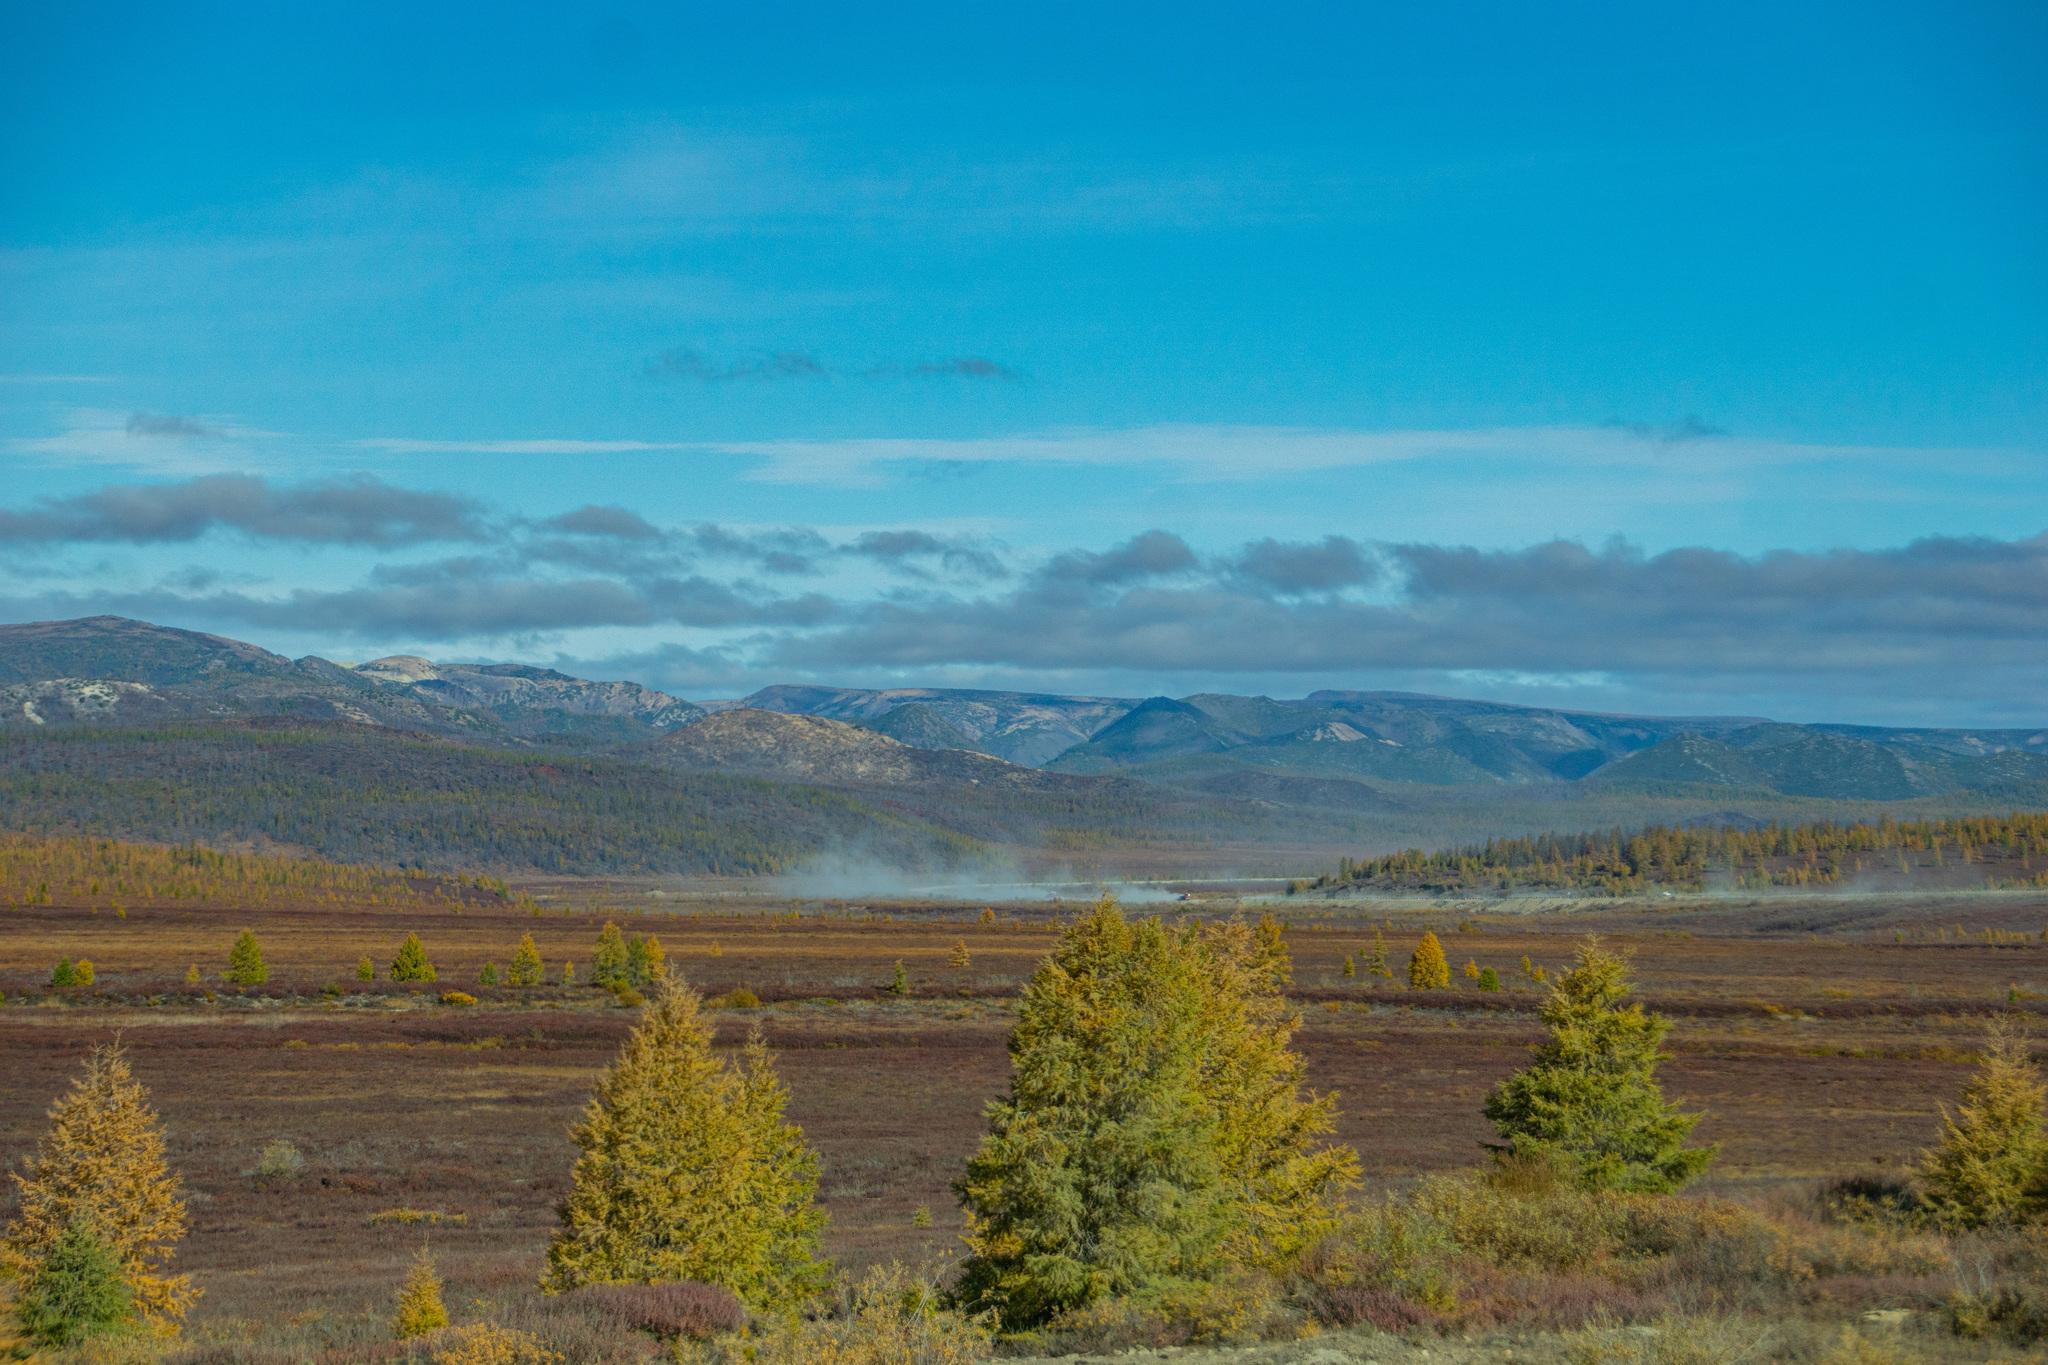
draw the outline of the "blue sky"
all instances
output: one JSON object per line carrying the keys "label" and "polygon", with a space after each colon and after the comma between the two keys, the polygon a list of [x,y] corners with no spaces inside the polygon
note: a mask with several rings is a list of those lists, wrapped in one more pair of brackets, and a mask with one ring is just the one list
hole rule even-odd
{"label": "blue sky", "polygon": [[0,618],[22,620],[111,611],[244,637],[289,654],[533,660],[712,697],[779,680],[1008,686],[1133,694],[1387,686],[1616,710],[1707,711],[1913,724],[2048,724],[2048,165],[2047,16],[2031,5],[1399,6],[779,7],[350,6],[11,7],[0,26],[0,141],[11,173],[0,229]]}

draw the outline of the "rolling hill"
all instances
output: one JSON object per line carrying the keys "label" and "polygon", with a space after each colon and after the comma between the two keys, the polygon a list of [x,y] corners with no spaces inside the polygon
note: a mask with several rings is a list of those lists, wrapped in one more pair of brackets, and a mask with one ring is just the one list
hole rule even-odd
{"label": "rolling hill", "polygon": [[[1956,730],[1784,724],[1747,716],[1627,716],[1402,693],[1326,690],[1293,700],[1210,693],[1141,699],[931,688],[862,689],[778,684],[741,700],[696,704],[626,681],[593,681],[523,664],[446,664],[404,655],[355,664],[281,656],[242,641],[111,617],[0,627],[0,741],[6,742],[5,822],[172,838],[276,839],[341,857],[457,857],[530,867],[786,867],[799,850],[864,843],[908,864],[985,855],[990,844],[1050,856],[1116,857],[1133,850],[1225,868],[1268,867],[1275,850],[1387,846],[1636,821],[1862,818],[1876,802],[1929,814],[2048,805],[2048,730]],[[464,773],[459,796],[438,786],[449,763]],[[534,762],[572,776],[534,787]],[[615,832],[597,813],[617,808]]]}
{"label": "rolling hill", "polygon": [[455,735],[512,747],[554,746],[595,747],[631,742],[695,720],[705,713],[696,705],[630,682],[590,682],[547,669],[518,665],[439,665],[407,655],[351,666],[312,656],[294,661],[228,638],[113,617],[0,626],[0,728],[37,728],[48,725],[122,725],[277,716],[350,722]]}
{"label": "rolling hill", "polygon": [[477,865],[568,873],[707,873],[751,875],[790,870],[823,854],[853,854],[911,868],[947,868],[987,861],[986,845],[832,790],[730,775],[683,772],[603,757],[514,754],[436,735],[342,722],[267,718],[137,729],[54,727],[0,732],[0,804],[10,828],[41,834],[101,834],[131,839],[301,849],[332,860],[448,870]]}

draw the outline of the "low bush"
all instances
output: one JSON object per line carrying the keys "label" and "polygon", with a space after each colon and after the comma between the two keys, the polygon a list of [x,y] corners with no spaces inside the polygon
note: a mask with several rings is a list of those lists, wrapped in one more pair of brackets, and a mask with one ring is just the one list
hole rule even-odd
{"label": "low bush", "polygon": [[565,1359],[560,1353],[548,1350],[539,1339],[526,1332],[485,1323],[443,1329],[429,1334],[416,1344],[426,1349],[432,1365],[559,1365]]}
{"label": "low bush", "polygon": [[736,1332],[748,1321],[745,1306],[728,1288],[691,1281],[676,1281],[658,1284],[604,1284],[584,1286],[563,1297],[568,1301],[594,1304],[614,1314],[632,1329],[664,1338],[682,1337],[702,1341],[724,1333]]}
{"label": "low bush", "polygon": [[929,1365],[968,1365],[988,1359],[992,1352],[993,1320],[991,1315],[972,1316],[943,1308],[937,1284],[927,1275],[894,1264],[871,1268],[857,1285],[843,1287],[836,1309],[825,1317],[774,1322],[759,1335],[726,1336],[707,1343],[678,1342],[673,1355],[679,1365]]}
{"label": "low bush", "polygon": [[2036,1288],[2008,1288],[1986,1295],[1955,1293],[1943,1307],[1950,1329],[1958,1336],[1971,1339],[1997,1338],[2022,1346],[2031,1345],[2048,1337],[2048,1296]]}
{"label": "low bush", "polygon": [[710,997],[705,1001],[706,1005],[719,1008],[738,1009],[749,1009],[759,1007],[761,1003],[757,996],[745,986],[738,986],[721,995]]}
{"label": "low bush", "polygon": [[402,1207],[373,1213],[365,1222],[370,1226],[398,1225],[403,1226],[450,1224],[466,1224],[466,1215],[459,1213],[450,1214],[438,1211],[422,1210]]}
{"label": "low bush", "polygon": [[475,1006],[478,1002],[478,998],[465,992],[457,991],[450,991],[442,994],[439,999],[443,1005],[458,1007],[466,1007]]}
{"label": "low bush", "polygon": [[1612,1256],[1624,1238],[1629,1206],[1624,1200],[1594,1195],[1555,1181],[1540,1184],[1538,1193],[1516,1193],[1515,1181],[1528,1179],[1518,1170],[1512,1175],[1495,1179],[1443,1176],[1426,1177],[1418,1186],[1409,1204],[1441,1227],[1458,1250],[1497,1266],[1525,1266],[1560,1272],[1582,1270]]}
{"label": "low bush", "polygon": [[265,1146],[255,1168],[249,1173],[261,1183],[282,1183],[298,1179],[303,1173],[305,1163],[303,1156],[293,1144],[283,1139],[276,1139]]}
{"label": "low bush", "polygon": [[1127,1298],[1101,1301],[1060,1315],[1034,1335],[1034,1347],[1052,1354],[1207,1345],[1244,1345],[1298,1335],[1307,1314],[1283,1300],[1277,1284],[1265,1275],[1249,1273],[1211,1281],[1169,1281]]}
{"label": "low bush", "polygon": [[1318,1318],[1341,1326],[1370,1320],[1363,1305],[1379,1305],[1387,1294],[1436,1316],[1457,1309],[1458,1263],[1462,1255],[1447,1226],[1425,1211],[1392,1197],[1378,1204],[1363,1206],[1344,1220],[1337,1230],[1307,1250],[1298,1262],[1296,1294]]}
{"label": "low bush", "polygon": [[1772,1326],[1741,1317],[1671,1316],[1650,1326],[1590,1328],[1566,1335],[1564,1356],[1573,1365],[1730,1365],[1734,1362],[1770,1360],[1767,1352],[1773,1332]]}

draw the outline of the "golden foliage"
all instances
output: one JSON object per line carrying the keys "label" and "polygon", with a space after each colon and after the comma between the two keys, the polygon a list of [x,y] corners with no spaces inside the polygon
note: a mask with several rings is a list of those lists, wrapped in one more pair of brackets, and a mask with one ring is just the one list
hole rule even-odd
{"label": "golden foliage", "polygon": [[425,1343],[432,1365],[554,1365],[564,1359],[559,1353],[548,1351],[537,1338],[528,1333],[486,1323],[446,1329],[433,1333]]}
{"label": "golden foliage", "polygon": [[829,1318],[780,1322],[756,1339],[726,1342],[678,1353],[679,1359],[724,1362],[745,1360],[761,1365],[969,1365],[991,1358],[992,1315],[970,1316],[941,1307],[941,1293],[933,1282],[896,1264],[872,1267],[846,1297],[840,1312]]}
{"label": "golden foliage", "polygon": [[1412,989],[1435,989],[1448,987],[1450,983],[1450,971],[1447,959],[1434,932],[1426,932],[1411,959],[1409,970],[1409,983]]}
{"label": "golden foliage", "polygon": [[402,1207],[373,1213],[366,1222],[371,1226],[391,1225],[412,1226],[417,1225],[460,1224],[466,1222],[466,1214],[446,1214],[439,1211],[421,1210]]}
{"label": "golden foliage", "polygon": [[815,1257],[823,1215],[813,1207],[819,1160],[797,1127],[784,1121],[786,1096],[759,1035],[749,1040],[744,1066],[718,1058],[696,994],[674,978],[665,982],[602,1079],[572,1136],[582,1150],[548,1255],[547,1289],[561,1291],[592,1283],[651,1283],[687,1278],[725,1286],[756,1309],[785,1311],[817,1293],[826,1269]]}
{"label": "golden foliage", "polygon": [[415,1260],[399,1296],[398,1307],[391,1324],[394,1336],[402,1340],[419,1337],[449,1325],[449,1318],[441,1297],[441,1282],[427,1248],[423,1245]]}
{"label": "golden foliage", "polygon": [[544,965],[531,933],[523,935],[520,943],[512,957],[507,977],[507,984],[514,986],[536,986],[543,983]]}
{"label": "golden foliage", "polygon": [[0,1277],[32,1275],[78,1213],[88,1215],[123,1268],[124,1278],[148,1327],[161,1334],[174,1333],[197,1295],[187,1277],[162,1273],[184,1231],[184,1205],[178,1198],[180,1182],[165,1161],[163,1133],[141,1084],[134,1079],[124,1050],[118,1043],[96,1047],[82,1075],[48,1113],[52,1124],[21,1172],[13,1173],[20,1213],[0,1243]]}

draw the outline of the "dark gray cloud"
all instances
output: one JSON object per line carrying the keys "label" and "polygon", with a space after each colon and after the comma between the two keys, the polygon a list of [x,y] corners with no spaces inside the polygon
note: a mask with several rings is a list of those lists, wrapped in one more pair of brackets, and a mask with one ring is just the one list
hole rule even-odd
{"label": "dark gray cloud", "polygon": [[1106,587],[1193,570],[1199,564],[1195,554],[1179,536],[1162,530],[1153,530],[1141,534],[1107,552],[1095,553],[1077,550],[1055,557],[1040,572],[1040,577],[1049,582],[1078,583]]}
{"label": "dark gray cloud", "polygon": [[377,642],[396,640],[434,641],[525,636],[597,626],[806,629],[830,622],[841,608],[821,593],[784,598],[696,576],[626,581],[615,579],[546,580],[503,576],[498,560],[459,559],[430,564],[379,568],[367,586],[331,591],[300,589],[278,598],[244,593],[176,591],[194,581],[184,574],[158,590],[135,593],[54,593],[8,601],[3,606],[16,619],[48,619],[108,613],[161,621],[198,620],[217,624],[314,633]]}
{"label": "dark gray cloud", "polygon": [[543,530],[573,535],[636,540],[660,539],[662,533],[639,515],[623,507],[613,506],[585,505],[570,512],[539,522],[538,526]]}
{"label": "dark gray cloud", "polygon": [[227,433],[184,416],[154,414],[138,411],[131,414],[125,425],[127,436],[142,438],[201,439],[217,440],[226,438]]}
{"label": "dark gray cloud", "polygon": [[829,373],[815,357],[805,352],[777,352],[743,358],[733,362],[716,362],[696,351],[687,348],[668,351],[648,361],[643,370],[644,377],[657,380],[677,380],[714,384],[746,380],[766,381],[827,378]]}
{"label": "dark gray cloud", "polygon": [[752,562],[768,573],[783,576],[807,576],[817,572],[816,558],[831,550],[829,542],[810,528],[782,528],[768,531],[740,532],[713,523],[693,527],[687,538],[698,552],[707,556]]}
{"label": "dark gray cloud", "polygon": [[941,539],[923,531],[904,531],[867,532],[840,548],[841,553],[870,559],[903,572],[928,579],[934,576],[917,561],[930,560],[949,573],[986,579],[1008,577],[1009,570],[995,554],[967,542]]}
{"label": "dark gray cloud", "polygon": [[213,475],[162,485],[115,485],[87,495],[45,500],[29,511],[0,510],[0,543],[121,542],[136,544],[193,541],[219,527],[258,538],[367,546],[395,546],[440,541],[482,540],[491,534],[475,501],[456,495],[394,488],[366,475],[286,487],[247,475]]}
{"label": "dark gray cloud", "polygon": [[1286,595],[1328,592],[1374,582],[1380,571],[1361,546],[1346,537],[1331,535],[1319,543],[1284,543],[1270,538],[1250,543],[1225,567],[1241,580]]}
{"label": "dark gray cloud", "polygon": [[[1226,574],[1162,586],[1145,576],[1094,578],[1123,588],[1079,598],[1070,587],[1074,570],[1103,569],[1119,554],[1063,557],[1065,572],[1043,573],[1015,592],[989,597],[875,603],[851,609],[832,630],[778,641],[773,662],[808,669],[974,665],[1043,669],[1120,668],[1212,673],[1425,669],[1686,676],[1824,674],[1882,678],[1887,670],[1914,670],[1919,681],[1956,670],[2014,670],[2048,683],[2048,535],[2022,542],[1932,537],[1892,551],[1776,552],[1756,557],[1690,548],[1649,557],[1623,544],[1595,551],[1564,541],[1504,553],[1412,544],[1384,547],[1406,586],[1396,601],[1374,604],[1328,599],[1282,602]],[[1173,557],[1156,553],[1138,560],[1168,566]]]}

